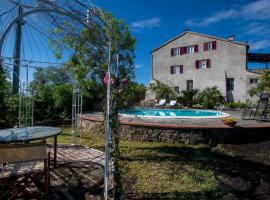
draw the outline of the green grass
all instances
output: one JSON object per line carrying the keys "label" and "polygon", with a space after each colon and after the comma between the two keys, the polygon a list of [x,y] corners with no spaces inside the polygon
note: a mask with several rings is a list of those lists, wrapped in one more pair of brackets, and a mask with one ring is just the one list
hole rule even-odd
{"label": "green grass", "polygon": [[[223,179],[221,175],[216,173],[215,164],[215,158],[209,147],[205,145],[198,145],[194,146],[188,145],[145,142],[127,141],[121,140],[120,145],[120,150],[121,154],[120,165],[123,174],[122,181],[125,198],[130,198],[134,197],[139,198],[146,198],[183,199],[222,199],[225,191],[219,187],[219,181]],[[83,133],[82,136],[82,144],[94,148],[101,150],[104,150],[104,134],[94,135]],[[62,133],[58,138],[58,143],[71,143],[71,128],[64,128]],[[48,140],[50,143],[52,140]]]}

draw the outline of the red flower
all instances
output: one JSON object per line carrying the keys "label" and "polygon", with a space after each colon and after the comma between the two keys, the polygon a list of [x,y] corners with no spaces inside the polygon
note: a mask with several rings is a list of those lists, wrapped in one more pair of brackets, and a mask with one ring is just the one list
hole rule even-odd
{"label": "red flower", "polygon": [[121,80],[121,82],[124,86],[125,85],[128,83],[128,79],[125,78]]}
{"label": "red flower", "polygon": [[[106,75],[103,80],[104,84],[107,85],[108,85],[109,81],[109,79],[108,75]],[[114,84],[115,84],[115,79],[113,78],[111,78],[111,83]]]}

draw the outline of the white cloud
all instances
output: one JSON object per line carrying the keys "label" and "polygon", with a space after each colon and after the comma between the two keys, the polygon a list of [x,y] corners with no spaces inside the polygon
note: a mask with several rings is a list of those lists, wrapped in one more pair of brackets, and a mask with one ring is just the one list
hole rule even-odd
{"label": "white cloud", "polygon": [[244,35],[261,36],[270,36],[270,26],[268,24],[264,24],[256,22],[252,22],[254,23],[251,23],[247,26],[240,30],[244,33]]}
{"label": "white cloud", "polygon": [[270,47],[270,40],[261,40],[259,41],[254,41],[250,43],[250,49],[253,50],[260,50],[265,49]]}
{"label": "white cloud", "polygon": [[190,26],[194,26],[205,27],[212,24],[220,22],[224,20],[236,18],[239,18],[245,20],[257,20],[270,21],[270,0],[260,0],[242,6],[240,7],[236,7],[234,6],[230,9],[226,10],[222,10],[218,12],[211,16],[206,17],[201,19],[190,19],[186,20],[185,24]]}
{"label": "white cloud", "polygon": [[143,64],[136,64],[135,67],[137,69],[144,68],[145,65]]}
{"label": "white cloud", "polygon": [[145,20],[137,21],[132,23],[131,26],[134,29],[142,29],[146,28],[150,29],[158,27],[160,27],[161,23],[161,20],[160,19],[156,17],[157,18],[153,18]]}

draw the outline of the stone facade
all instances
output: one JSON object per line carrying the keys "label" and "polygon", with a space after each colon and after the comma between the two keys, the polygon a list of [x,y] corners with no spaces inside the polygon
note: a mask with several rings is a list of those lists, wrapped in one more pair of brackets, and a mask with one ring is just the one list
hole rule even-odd
{"label": "stone facade", "polygon": [[[217,86],[222,93],[227,99],[229,101],[239,101],[244,102],[251,100],[248,94],[248,90],[256,84],[250,84],[250,79],[256,79],[260,75],[247,71],[247,58],[248,46],[247,44],[215,37],[187,31],[186,32],[155,49],[152,52],[151,82],[158,80],[165,84],[169,85],[173,88],[178,87],[179,91],[187,89],[187,81],[193,81],[193,87],[202,90],[207,87]],[[191,54],[186,52],[180,55],[172,55],[172,49],[181,48],[181,47],[185,48],[194,44],[195,48]],[[205,68],[197,68],[196,61],[209,60],[209,66]],[[176,74],[172,74],[171,69],[172,66],[179,66],[182,65],[182,73],[178,71]],[[233,79],[234,85],[233,89],[229,90],[226,83],[227,83],[228,78]],[[205,43],[212,43],[215,42],[215,48],[211,47],[212,50],[205,50]],[[147,98],[154,98],[153,94],[148,91]]]}

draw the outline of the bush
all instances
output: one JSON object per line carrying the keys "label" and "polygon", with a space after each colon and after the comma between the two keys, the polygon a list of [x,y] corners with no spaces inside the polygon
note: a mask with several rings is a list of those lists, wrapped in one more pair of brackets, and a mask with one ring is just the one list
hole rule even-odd
{"label": "bush", "polygon": [[120,109],[125,108],[129,108],[137,104],[142,100],[145,99],[146,89],[144,85],[133,82],[129,82],[128,84],[124,86],[123,90],[116,94],[119,101],[122,102],[122,103],[119,108]]}
{"label": "bush", "polygon": [[269,70],[264,70],[262,75],[260,76],[258,84],[253,88],[249,90],[249,95],[251,96],[255,96],[253,95],[259,96],[264,92],[270,93],[270,70],[268,69]]}
{"label": "bush", "polygon": [[199,92],[199,89],[194,89],[192,90],[185,90],[181,91],[181,97],[180,95],[177,99],[177,101],[180,103],[184,106],[191,107],[195,104],[197,103],[197,96]]}
{"label": "bush", "polygon": [[206,88],[201,92],[199,93],[198,98],[200,103],[203,107],[208,109],[212,109],[216,106],[220,105],[220,104],[224,103],[224,98],[221,93],[217,88],[216,86],[212,87],[208,87]]}
{"label": "bush", "polygon": [[240,102],[229,102],[225,104],[227,105],[226,106],[230,108],[244,108],[248,107],[248,105],[244,103]]}
{"label": "bush", "polygon": [[176,94],[174,90],[172,88],[165,84],[160,82],[161,81],[156,81],[156,83],[154,84],[150,84],[149,90],[150,89],[153,93],[154,91],[157,100],[164,99],[168,100],[173,99],[177,98],[176,97]]}

